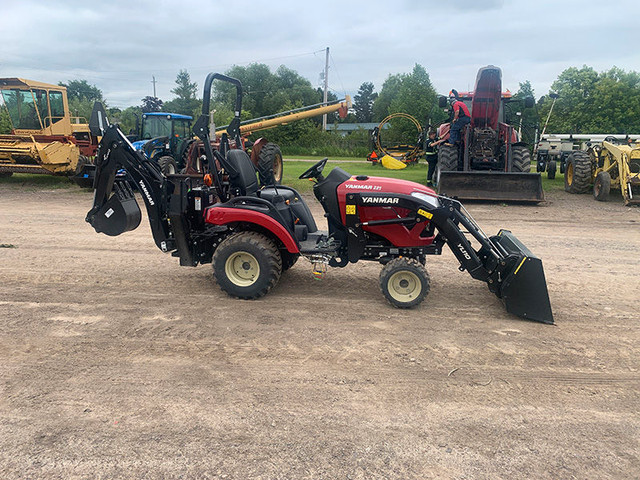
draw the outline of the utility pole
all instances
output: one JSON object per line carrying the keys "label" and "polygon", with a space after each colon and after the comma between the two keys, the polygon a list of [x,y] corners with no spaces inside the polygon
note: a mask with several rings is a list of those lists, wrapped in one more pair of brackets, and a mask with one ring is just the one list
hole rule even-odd
{"label": "utility pole", "polygon": [[[326,106],[328,98],[328,80],[329,58],[329,46],[326,49],[326,56],[324,76],[324,86],[323,105]],[[326,131],[327,123],[327,114],[323,114],[323,131]]]}
{"label": "utility pole", "polygon": [[157,98],[156,93],[156,81],[155,76],[152,76],[152,80],[153,79],[151,83],[153,84],[153,94],[154,98]]}

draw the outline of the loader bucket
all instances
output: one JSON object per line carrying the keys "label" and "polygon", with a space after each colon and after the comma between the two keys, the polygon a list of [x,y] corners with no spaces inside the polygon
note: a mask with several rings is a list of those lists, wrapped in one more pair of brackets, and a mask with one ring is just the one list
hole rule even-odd
{"label": "loader bucket", "polygon": [[544,201],[541,175],[537,173],[507,172],[496,171],[441,171],[438,182],[438,193],[450,197],[467,200],[480,200],[526,202],[538,203]]}
{"label": "loader bucket", "polygon": [[530,320],[550,324],[554,323],[542,261],[530,251],[508,230],[500,230],[497,236],[491,237],[491,241],[498,244],[508,254],[505,270],[500,272],[502,279],[500,290],[496,293],[502,300],[508,312]]}
{"label": "loader bucket", "polygon": [[119,189],[121,187],[116,187],[116,191],[102,207],[94,214],[90,220],[91,224],[98,233],[103,233],[109,236],[116,236],[128,231],[133,230],[138,227],[141,221],[141,212],[134,196],[123,195]]}

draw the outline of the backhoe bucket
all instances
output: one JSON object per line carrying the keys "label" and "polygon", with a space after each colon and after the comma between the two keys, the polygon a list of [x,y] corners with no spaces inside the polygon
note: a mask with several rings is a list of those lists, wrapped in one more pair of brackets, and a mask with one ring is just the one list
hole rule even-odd
{"label": "backhoe bucket", "polygon": [[104,205],[98,210],[90,221],[91,224],[98,233],[103,233],[109,236],[116,236],[128,231],[133,230],[138,227],[141,221],[141,211],[132,193],[129,196],[128,187],[122,187],[118,184],[114,184],[114,193]]}
{"label": "backhoe bucket", "polygon": [[495,171],[441,171],[438,182],[438,193],[451,198],[456,198],[464,200],[479,200],[529,202],[538,203],[544,201],[541,175],[537,173],[507,172]]}
{"label": "backhoe bucket", "polygon": [[508,230],[500,230],[497,236],[491,237],[491,241],[499,245],[508,254],[505,269],[500,274],[502,280],[500,290],[496,293],[502,300],[507,311],[527,319],[549,324],[554,323],[542,261],[531,252]]}

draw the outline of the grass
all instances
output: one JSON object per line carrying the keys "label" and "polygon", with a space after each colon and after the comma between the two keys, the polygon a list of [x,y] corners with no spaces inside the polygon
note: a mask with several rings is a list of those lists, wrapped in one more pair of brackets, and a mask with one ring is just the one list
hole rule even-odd
{"label": "grass", "polygon": [[11,177],[0,177],[0,185],[12,185],[22,187],[28,187],[31,189],[38,189],[42,188],[51,189],[63,189],[75,187],[75,184],[69,180],[66,176],[60,176],[41,174],[14,173]]}
{"label": "grass", "polygon": [[[362,175],[388,177],[407,180],[422,184],[426,184],[427,166],[425,162],[410,166],[401,170],[388,170],[379,165],[375,165],[362,159],[358,160],[351,157],[337,157],[330,159],[325,168],[325,175],[335,167],[339,167],[353,175]],[[64,176],[58,176],[38,174],[27,174],[17,173],[8,178],[0,178],[0,186],[9,185],[34,189],[61,189],[78,188]],[[298,180],[299,175],[312,166],[313,162],[300,160],[307,160],[318,161],[325,157],[296,156],[296,160],[285,160],[284,167],[283,184],[290,186],[302,192],[311,192],[313,183],[308,180]],[[544,172],[542,178],[543,191],[555,191],[564,189],[564,176],[558,172],[555,179],[549,180]]]}
{"label": "grass", "polygon": [[[388,170],[379,165],[374,165],[369,162],[363,161],[350,161],[342,161],[336,162],[330,160],[325,167],[324,174],[328,174],[334,167],[339,167],[353,175],[358,175],[379,176],[403,179],[423,184],[426,184],[427,166],[425,162],[417,165],[413,165],[401,170]],[[302,173],[313,165],[313,162],[305,162],[293,160],[285,160],[284,164],[283,181],[283,185],[290,186],[301,192],[311,192],[313,186],[313,182],[306,180],[299,180],[298,178]],[[321,157],[310,157],[310,159],[317,160],[321,160]]]}

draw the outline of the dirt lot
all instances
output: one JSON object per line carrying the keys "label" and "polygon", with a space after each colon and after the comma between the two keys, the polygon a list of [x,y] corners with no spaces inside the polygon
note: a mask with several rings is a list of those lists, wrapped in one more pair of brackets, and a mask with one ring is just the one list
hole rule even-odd
{"label": "dirt lot", "polygon": [[390,308],[378,288],[379,265],[361,264],[330,272],[323,281],[314,280],[308,263],[300,260],[268,297],[258,301],[231,300],[213,283],[210,264],[190,270],[155,248],[146,219],[138,230],[113,239],[96,233],[83,219],[93,197],[74,188],[49,191],[0,184],[0,326],[0,478],[225,478],[229,479],[372,478],[637,478],[640,464],[640,208],[626,208],[617,200],[605,204],[555,191],[544,206],[470,205],[471,212],[488,233],[506,226],[543,259],[557,326],[522,321],[508,314],[484,285],[459,272],[451,252],[428,260],[433,286],[426,302],[412,312]]}

